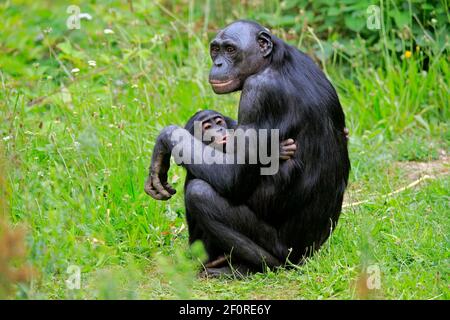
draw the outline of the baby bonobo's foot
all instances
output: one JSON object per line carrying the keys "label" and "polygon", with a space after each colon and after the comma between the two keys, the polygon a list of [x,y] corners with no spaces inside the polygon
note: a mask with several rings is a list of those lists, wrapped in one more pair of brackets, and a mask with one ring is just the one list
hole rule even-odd
{"label": "baby bonobo's foot", "polygon": [[280,143],[280,159],[284,160],[288,160],[292,158],[293,157],[295,152],[297,149],[297,147],[294,140],[292,139],[288,139],[283,141]]}
{"label": "baby bonobo's foot", "polygon": [[243,279],[251,274],[251,270],[244,265],[235,265],[231,266],[229,265],[217,268],[206,268],[198,274],[200,278],[216,278],[223,277]]}

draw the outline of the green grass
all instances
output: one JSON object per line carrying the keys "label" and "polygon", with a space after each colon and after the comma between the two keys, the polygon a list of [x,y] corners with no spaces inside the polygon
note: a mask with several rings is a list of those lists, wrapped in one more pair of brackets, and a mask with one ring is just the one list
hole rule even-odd
{"label": "green grass", "polygon": [[[377,65],[366,47],[358,47],[365,57],[353,66],[330,61],[326,63],[328,73],[339,93],[351,133],[350,148],[352,167],[348,201],[371,200],[365,204],[344,209],[336,231],[322,250],[302,267],[256,275],[244,280],[196,280],[194,271],[198,263],[184,254],[188,251],[182,191],[184,176],[182,168],[173,165],[169,174],[179,193],[168,202],[156,202],[144,194],[143,189],[152,148],[158,132],[167,124],[184,124],[196,110],[210,108],[236,117],[239,95],[215,96],[206,81],[210,64],[207,47],[208,40],[215,30],[207,27],[204,19],[186,9],[170,9],[136,0],[133,13],[123,1],[81,5],[83,11],[93,15],[93,21],[81,21],[81,30],[68,31],[66,27],[66,3],[62,1],[34,2],[18,0],[16,6],[7,2],[0,4],[0,109],[0,140],[8,165],[6,176],[12,191],[11,218],[14,224],[24,224],[28,231],[29,261],[40,274],[31,284],[18,286],[17,298],[138,298],[311,299],[357,298],[355,283],[363,267],[376,264],[381,269],[381,289],[373,293],[372,297],[392,299],[450,299],[449,251],[450,217],[449,199],[450,177],[444,174],[390,197],[384,195],[410,183],[407,170],[398,161],[427,161],[437,159],[441,153],[449,151],[449,63],[445,46],[429,52],[414,52],[410,59],[398,59],[392,53],[390,66]],[[65,282],[69,265],[78,265],[82,271],[82,289],[68,290]],[[425,73],[422,69],[425,55],[430,55],[430,67]],[[41,39],[39,33],[49,28],[53,29]],[[103,34],[105,28],[114,29],[114,35]],[[96,60],[96,67],[89,66],[88,60]],[[76,75],[69,72],[75,68],[81,69]],[[197,248],[190,256],[199,256]]]}

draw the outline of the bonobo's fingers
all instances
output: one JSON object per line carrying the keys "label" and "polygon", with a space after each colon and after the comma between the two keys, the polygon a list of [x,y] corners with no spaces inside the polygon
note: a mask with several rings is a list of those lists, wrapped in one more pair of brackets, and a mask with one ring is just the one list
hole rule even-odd
{"label": "bonobo's fingers", "polygon": [[282,147],[283,151],[289,152],[288,151],[294,152],[298,149],[297,148],[296,144],[288,144],[290,145],[286,145]]}
{"label": "bonobo's fingers", "polygon": [[176,191],[168,182],[163,182],[162,184],[165,189],[172,195],[173,195],[177,192]]}
{"label": "bonobo's fingers", "polygon": [[152,175],[151,178],[151,182],[152,186],[156,191],[158,193],[164,198],[168,199],[171,197],[171,193],[170,193],[164,188],[163,183],[168,183],[166,182],[161,183],[160,179],[158,175]]}
{"label": "bonobo's fingers", "polygon": [[289,138],[290,139],[287,139],[283,141],[280,142],[280,145],[283,146],[288,145],[295,144],[295,141],[293,139]]}
{"label": "bonobo's fingers", "polygon": [[286,140],[285,140],[280,143],[280,147],[281,151],[291,151],[295,152],[297,149],[297,147],[294,140],[292,139],[288,139]]}
{"label": "bonobo's fingers", "polygon": [[167,200],[167,199],[157,192],[155,188],[154,189],[151,183],[151,178],[149,177],[146,182],[144,188],[145,192],[150,196],[156,200]]}
{"label": "bonobo's fingers", "polygon": [[152,188],[151,187],[151,180],[150,176],[149,176],[146,181],[144,187],[145,192],[149,195],[151,195]]}
{"label": "bonobo's fingers", "polygon": [[288,139],[283,141],[280,143],[280,159],[284,160],[288,160],[292,158],[294,156],[295,152],[297,149],[297,147],[294,140],[292,139]]}
{"label": "bonobo's fingers", "polygon": [[343,131],[345,136],[346,140],[349,140],[349,129],[345,127]]}
{"label": "bonobo's fingers", "polygon": [[[172,194],[167,191],[163,186],[158,176],[153,174],[148,177],[148,178],[145,184],[144,189],[147,194],[153,198],[157,200],[166,200],[170,199],[173,193]],[[170,188],[171,188],[173,192],[174,190],[171,186]]]}

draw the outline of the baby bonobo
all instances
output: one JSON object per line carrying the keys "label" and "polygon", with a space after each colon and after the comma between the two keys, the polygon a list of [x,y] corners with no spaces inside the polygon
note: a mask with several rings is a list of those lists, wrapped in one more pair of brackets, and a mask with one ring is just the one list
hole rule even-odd
{"label": "baby bonobo", "polygon": [[[230,118],[226,117],[218,112],[211,110],[204,110],[196,113],[189,119],[185,127],[193,136],[195,132],[195,124],[199,125],[197,132],[201,133],[201,137],[196,137],[197,139],[201,139],[201,141],[217,150],[224,152],[226,151],[226,144],[229,137],[227,130],[236,128],[236,122]],[[286,139],[280,143],[279,159],[284,160],[290,160],[296,151],[296,146],[293,139]]]}

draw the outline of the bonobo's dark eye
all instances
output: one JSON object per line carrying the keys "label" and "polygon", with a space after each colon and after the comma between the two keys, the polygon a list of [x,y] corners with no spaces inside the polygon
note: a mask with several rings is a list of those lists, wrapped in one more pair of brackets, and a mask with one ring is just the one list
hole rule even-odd
{"label": "bonobo's dark eye", "polygon": [[214,55],[218,53],[220,49],[219,48],[217,45],[212,45],[210,48],[210,50],[211,54],[215,54]]}
{"label": "bonobo's dark eye", "polygon": [[212,126],[209,122],[208,123],[204,123],[203,126],[203,130],[205,131],[211,128]]}
{"label": "bonobo's dark eye", "polygon": [[234,53],[236,51],[235,47],[231,46],[227,46],[226,48],[226,52],[229,53]]}
{"label": "bonobo's dark eye", "polygon": [[224,122],[225,121],[221,118],[216,118],[216,124],[220,126],[223,126]]}

